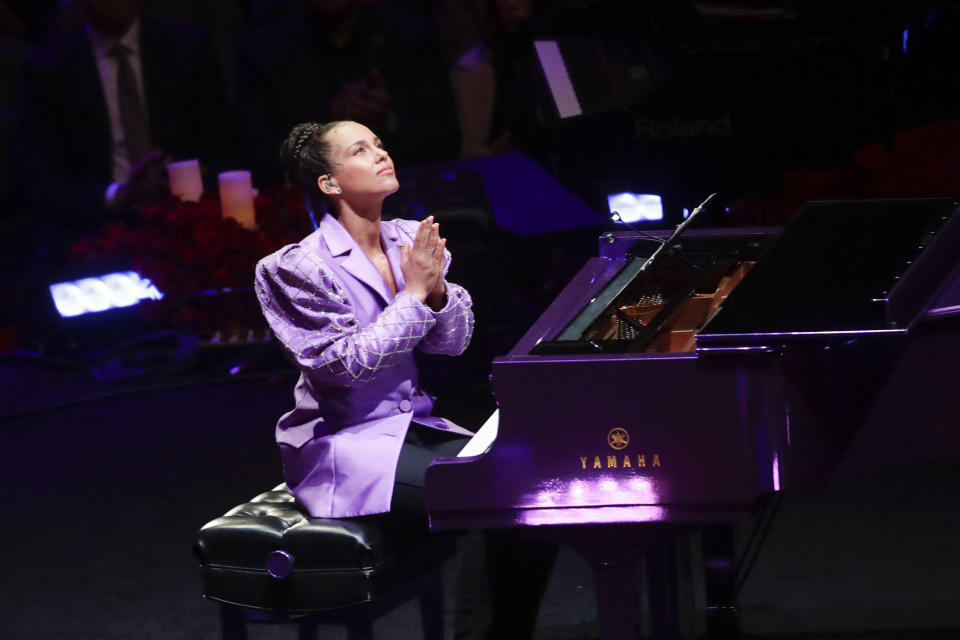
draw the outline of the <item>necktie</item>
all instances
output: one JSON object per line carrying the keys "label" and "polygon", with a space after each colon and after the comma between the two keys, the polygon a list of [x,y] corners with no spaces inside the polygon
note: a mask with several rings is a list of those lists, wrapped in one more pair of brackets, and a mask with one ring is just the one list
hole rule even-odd
{"label": "necktie", "polygon": [[117,87],[119,114],[124,137],[123,142],[128,154],[129,164],[134,165],[150,147],[149,129],[146,111],[140,99],[134,71],[129,59],[132,50],[122,43],[116,43],[109,49],[108,54],[117,60]]}

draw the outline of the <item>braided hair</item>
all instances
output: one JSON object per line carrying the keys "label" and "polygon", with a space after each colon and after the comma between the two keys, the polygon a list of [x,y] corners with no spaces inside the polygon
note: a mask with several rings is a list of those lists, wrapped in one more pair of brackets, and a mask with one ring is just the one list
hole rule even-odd
{"label": "braided hair", "polygon": [[330,200],[319,188],[317,181],[319,176],[333,173],[333,167],[329,160],[330,144],[326,138],[328,133],[343,121],[332,121],[327,123],[307,122],[296,125],[283,143],[280,150],[280,161],[286,177],[287,183],[297,189],[305,199],[313,216],[330,210]]}

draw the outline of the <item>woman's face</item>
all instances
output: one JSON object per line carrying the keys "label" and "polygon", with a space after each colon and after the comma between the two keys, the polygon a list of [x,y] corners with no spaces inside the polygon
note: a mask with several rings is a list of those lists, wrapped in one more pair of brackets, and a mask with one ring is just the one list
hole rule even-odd
{"label": "woman's face", "polygon": [[324,182],[327,177],[328,187],[333,186],[342,190],[342,194],[344,198],[375,196],[384,197],[397,191],[399,187],[392,160],[379,139],[368,127],[355,122],[346,122],[332,129],[327,135],[330,146],[330,161],[334,172],[332,176],[320,176],[319,183],[321,190],[325,190]]}

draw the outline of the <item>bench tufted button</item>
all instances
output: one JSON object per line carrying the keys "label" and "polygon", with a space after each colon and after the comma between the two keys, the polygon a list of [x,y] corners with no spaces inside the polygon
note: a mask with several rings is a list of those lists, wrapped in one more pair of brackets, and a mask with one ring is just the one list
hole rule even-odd
{"label": "bench tufted button", "polygon": [[294,564],[294,557],[287,552],[282,550],[275,550],[268,555],[265,563],[268,574],[275,579],[281,579],[286,577],[292,569]]}
{"label": "bench tufted button", "polygon": [[412,409],[412,404],[410,400],[405,398],[399,402],[398,406],[401,412],[408,412]]}

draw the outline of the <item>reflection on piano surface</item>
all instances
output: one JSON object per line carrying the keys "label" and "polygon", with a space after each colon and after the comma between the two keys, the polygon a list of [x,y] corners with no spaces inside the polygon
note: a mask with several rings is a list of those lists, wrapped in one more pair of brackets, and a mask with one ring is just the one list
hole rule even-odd
{"label": "reflection on piano surface", "polygon": [[[693,526],[729,522],[744,516],[764,493],[827,482],[831,477],[874,471],[889,465],[960,452],[960,435],[940,425],[957,424],[960,408],[949,399],[960,386],[954,362],[960,357],[960,215],[950,200],[810,202],[784,231],[740,229],[691,231],[674,247],[661,247],[663,236],[628,232],[601,236],[599,256],[590,259],[510,353],[493,363],[493,387],[500,409],[499,433],[485,455],[437,461],[428,471],[426,500],[435,529],[553,525],[540,530],[573,542],[602,572],[615,565],[606,555],[623,558],[606,532],[634,524],[626,538],[639,554],[652,541]],[[605,637],[637,627],[633,618],[603,622]],[[911,424],[910,444],[878,456],[906,425]]]}

